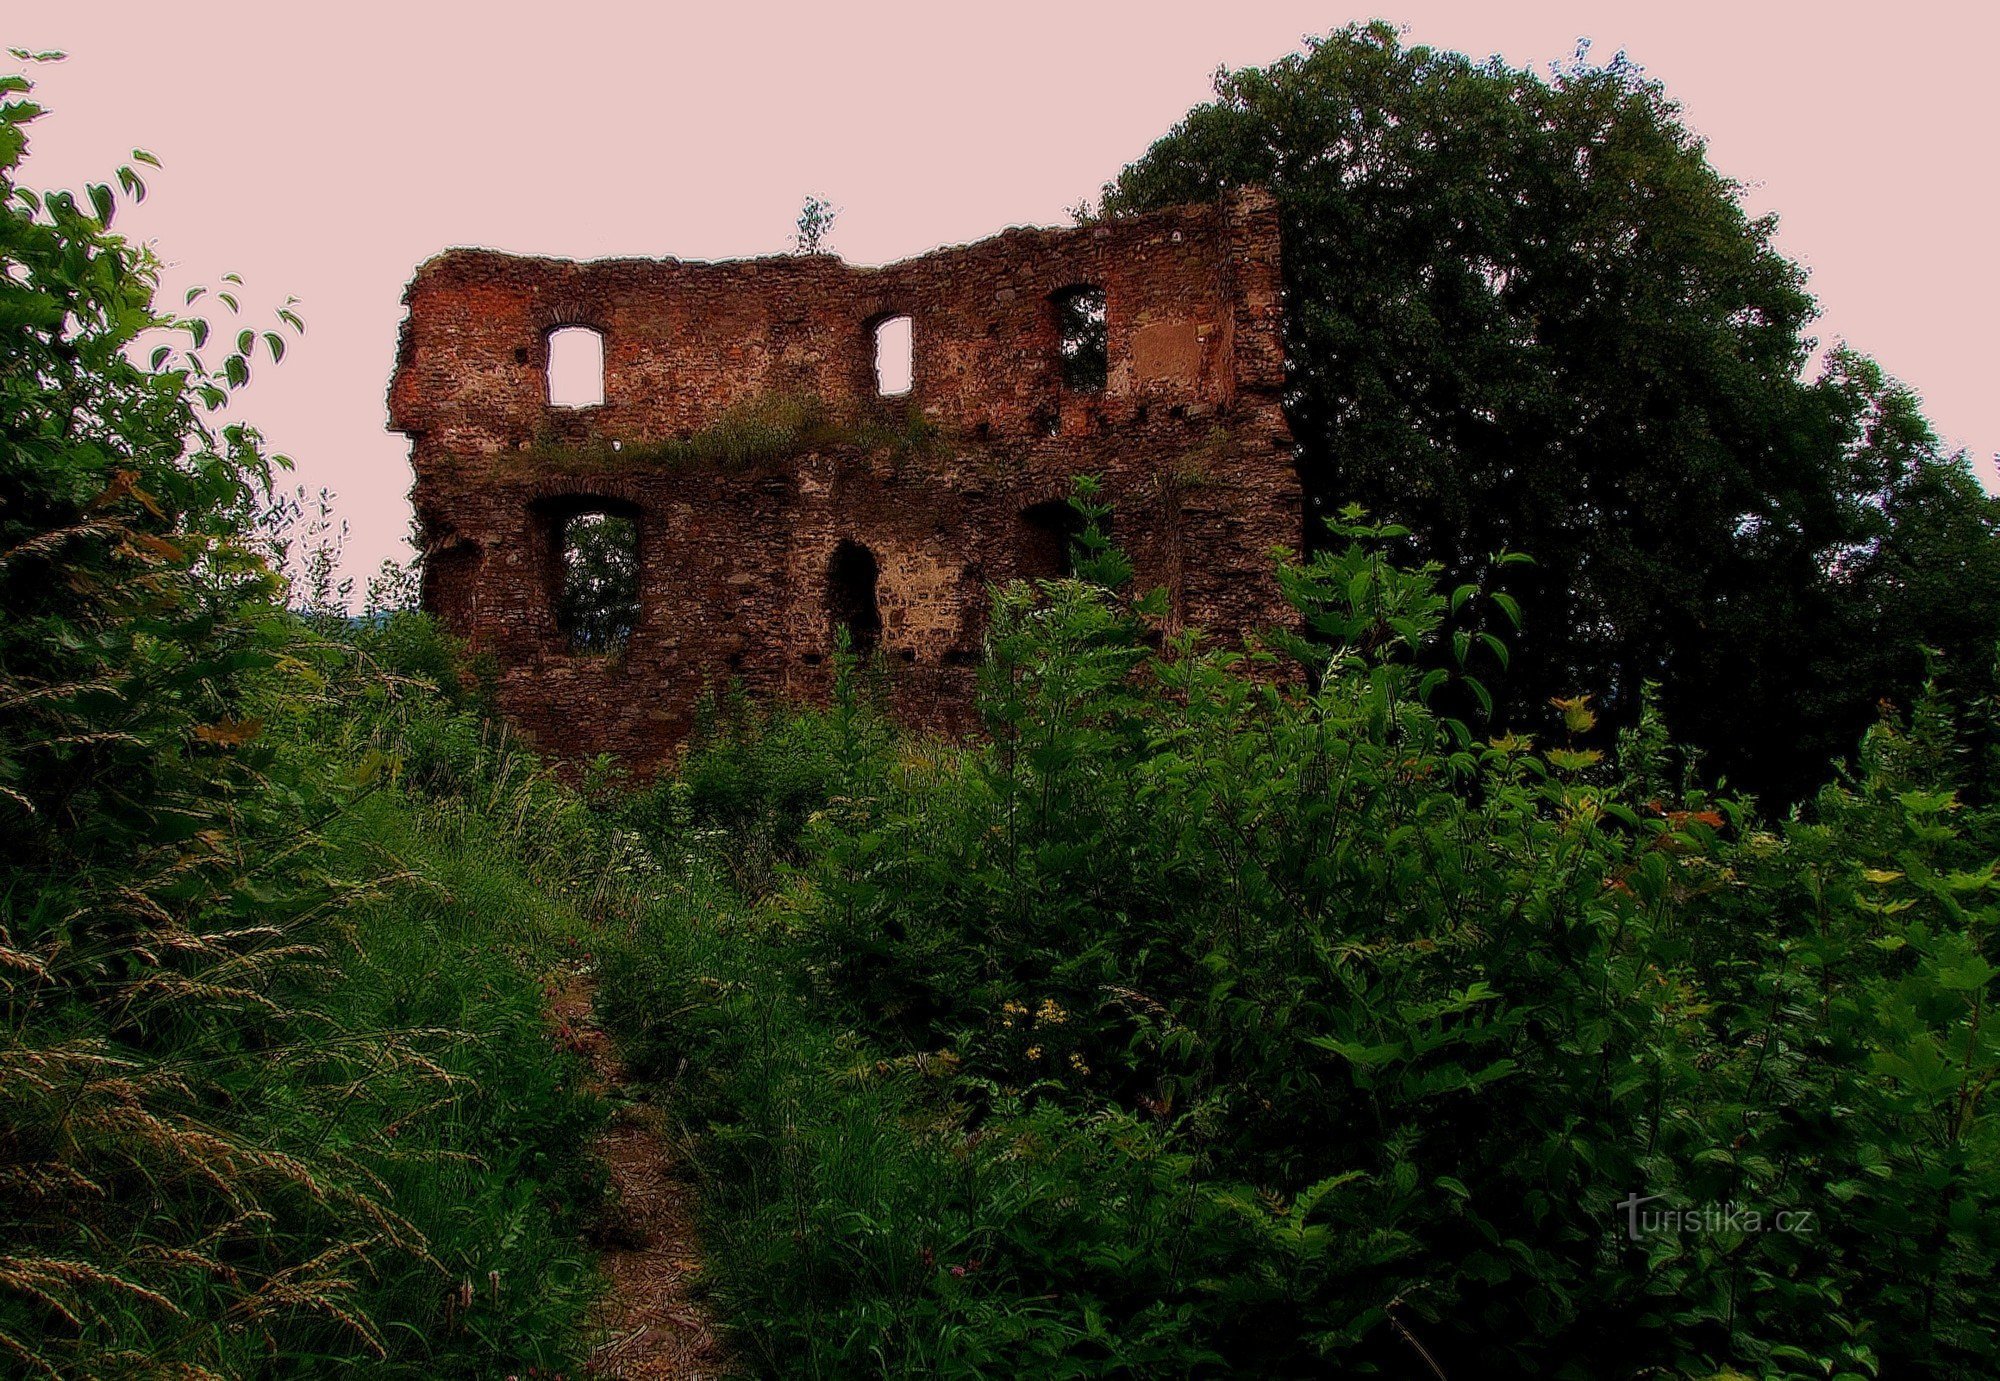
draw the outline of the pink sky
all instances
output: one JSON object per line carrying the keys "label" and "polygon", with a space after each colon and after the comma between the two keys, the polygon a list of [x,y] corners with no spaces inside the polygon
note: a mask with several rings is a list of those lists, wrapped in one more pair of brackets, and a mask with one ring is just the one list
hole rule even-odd
{"label": "pink sky", "polygon": [[6,45],[67,50],[70,60],[35,72],[47,116],[35,129],[27,182],[48,188],[104,179],[136,143],[162,158],[145,205],[122,212],[118,229],[158,243],[171,289],[241,273],[253,320],[295,294],[309,329],[280,368],[261,367],[241,407],[298,466],[296,481],[335,489],[352,527],[348,566],[359,573],[406,549],[406,444],[383,427],[402,287],[417,264],[446,245],[479,245],[565,256],[739,257],[787,249],[803,196],[822,192],[842,208],[830,245],[856,262],[884,262],[1024,223],[1055,223],[1208,93],[1214,67],[1270,62],[1313,34],[1377,15],[1407,26],[1411,40],[1541,67],[1589,36],[1601,58],[1622,47],[1669,87],[1724,173],[1751,183],[1750,209],[1782,213],[1780,247],[1810,268],[1826,341],[1845,337],[1919,391],[1946,441],[1973,449],[1990,484],[2000,428],[1992,325],[2000,313],[1993,249],[2000,122],[1991,88],[2000,7],[1978,2],[1864,5],[1437,0],[1363,5],[1236,3],[786,4],[540,3],[157,4],[31,0],[0,25]]}

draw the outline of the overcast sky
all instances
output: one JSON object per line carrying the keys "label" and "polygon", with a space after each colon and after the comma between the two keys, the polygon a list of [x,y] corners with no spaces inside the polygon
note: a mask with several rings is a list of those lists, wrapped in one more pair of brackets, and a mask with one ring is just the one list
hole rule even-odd
{"label": "overcast sky", "polygon": [[309,332],[279,368],[261,367],[241,408],[298,467],[295,482],[335,489],[352,526],[348,566],[361,572],[406,549],[408,449],[384,424],[402,288],[417,263],[451,244],[568,256],[739,257],[786,249],[803,196],[821,192],[841,207],[831,246],[854,262],[884,262],[1024,223],[1055,223],[1208,94],[1214,68],[1267,62],[1346,21],[1381,16],[1408,27],[1411,40],[1541,67],[1589,36],[1601,58],[1622,47],[1679,98],[1722,172],[1750,183],[1750,210],[1781,213],[1780,248],[1810,268],[1823,340],[1848,339],[1919,391],[1945,439],[1975,451],[1991,484],[2000,434],[1994,255],[2000,130],[1991,84],[2000,8],[1983,0],[1874,6],[1685,0],[1675,4],[1520,0],[1382,0],[1373,6],[1249,2],[796,4],[548,3],[131,3],[29,0],[0,23],[6,46],[65,49],[70,59],[34,73],[49,115],[35,126],[26,183],[47,188],[105,179],[135,144],[162,158],[144,206],[121,213],[119,229],[158,245],[171,289],[241,273],[253,318],[297,295]]}

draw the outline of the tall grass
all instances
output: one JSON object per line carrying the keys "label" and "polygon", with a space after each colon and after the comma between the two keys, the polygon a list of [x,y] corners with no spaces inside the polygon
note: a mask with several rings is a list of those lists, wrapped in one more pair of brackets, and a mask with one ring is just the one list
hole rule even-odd
{"label": "tall grass", "polygon": [[13,962],[1,979],[0,1100],[7,1130],[0,1140],[0,1345],[22,1373],[58,1375],[300,1375],[364,1361],[376,1375],[489,1375],[501,1368],[574,1368],[596,1279],[582,1234],[602,1192],[587,1146],[604,1113],[572,1055],[552,1046],[544,1011],[548,973],[587,949],[584,912],[603,868],[549,843],[549,829],[584,808],[483,722],[390,657],[442,653],[419,619],[345,646],[298,624],[282,629],[281,654],[244,688],[241,714],[259,726],[214,794],[185,796],[176,809],[204,827],[149,845],[127,866],[101,858],[29,873],[17,858],[0,919]]}

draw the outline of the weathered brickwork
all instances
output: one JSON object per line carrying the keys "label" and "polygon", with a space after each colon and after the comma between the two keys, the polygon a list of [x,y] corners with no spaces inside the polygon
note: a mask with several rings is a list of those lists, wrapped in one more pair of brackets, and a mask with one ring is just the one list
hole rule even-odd
{"label": "weathered brickwork", "polygon": [[[644,769],[684,738],[703,688],[737,677],[754,693],[823,696],[831,676],[830,572],[843,542],[863,546],[876,562],[879,646],[897,713],[911,723],[966,728],[991,584],[1056,572],[1062,546],[1045,521],[1079,474],[1098,475],[1141,587],[1166,586],[1173,620],[1229,637],[1284,618],[1267,552],[1299,541],[1302,511],[1280,396],[1283,378],[1278,227],[1271,199],[1251,189],[1218,201],[1080,229],[1021,230],[881,268],[858,268],[821,254],[710,264],[661,260],[578,263],[454,249],[424,264],[411,284],[390,403],[391,426],[411,437],[426,606],[498,660],[502,710],[546,750],[564,758],[611,752]],[[637,623],[619,655],[574,651],[556,621],[563,518],[581,510],[619,511],[636,519],[641,592]],[[702,436],[770,400],[812,398],[853,427],[752,465],[661,452],[663,444]],[[1104,388],[1084,393],[1064,384],[1055,297],[1081,284],[1104,290],[1107,354]],[[604,403],[588,408],[551,407],[547,399],[548,333],[567,325],[595,328],[604,339]],[[912,319],[913,385],[905,397],[877,397],[873,326],[896,315]],[[883,440],[915,414],[927,425],[923,445]]]}

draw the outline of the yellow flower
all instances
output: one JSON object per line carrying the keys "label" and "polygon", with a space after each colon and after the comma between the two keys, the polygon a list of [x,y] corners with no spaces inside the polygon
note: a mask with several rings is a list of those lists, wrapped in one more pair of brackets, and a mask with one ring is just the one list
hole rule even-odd
{"label": "yellow flower", "polygon": [[1042,1047],[1038,1046],[1030,1046],[1026,1053],[1028,1058],[1032,1061],[1040,1059],[1042,1054]]}

